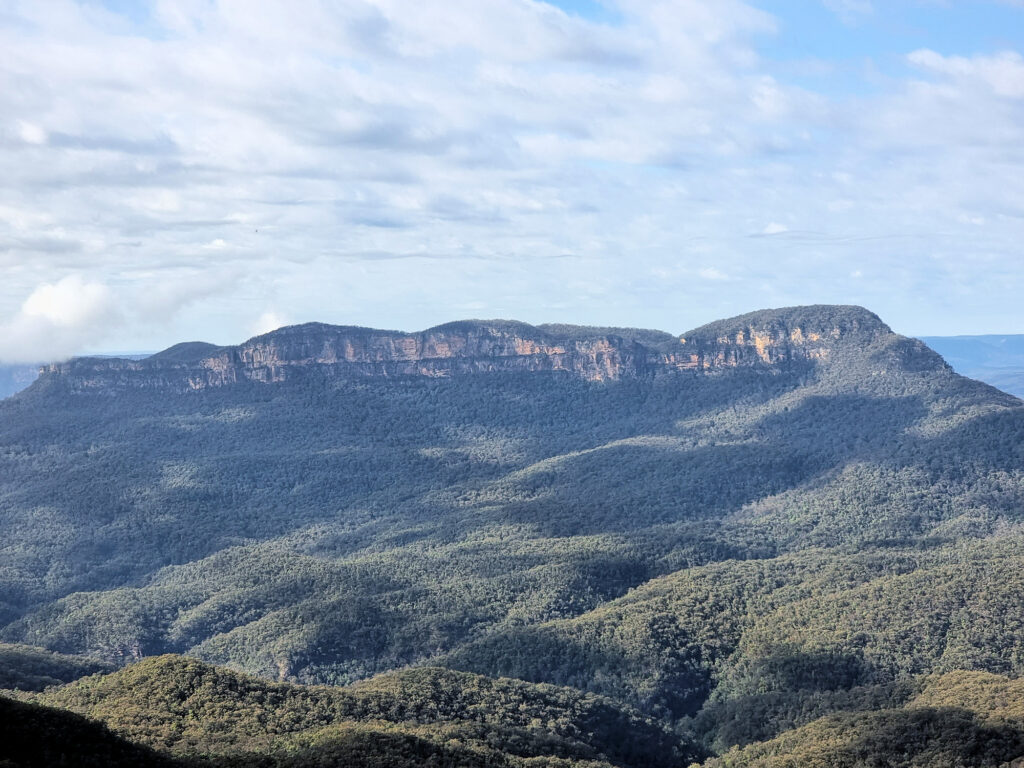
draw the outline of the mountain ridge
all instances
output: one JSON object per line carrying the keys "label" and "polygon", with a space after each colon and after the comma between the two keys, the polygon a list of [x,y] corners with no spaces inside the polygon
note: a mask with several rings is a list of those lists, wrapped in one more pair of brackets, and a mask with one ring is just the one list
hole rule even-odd
{"label": "mountain ridge", "polygon": [[[76,391],[56,372],[0,408],[0,639],[11,643],[12,679],[37,687],[72,674],[83,662],[32,653],[26,645],[121,666],[170,652],[284,683],[346,684],[407,668],[444,668],[597,694],[644,713],[733,764],[730,751],[792,732],[800,748],[830,738],[831,721],[797,732],[817,719],[855,710],[867,736],[879,723],[863,713],[886,710],[897,734],[918,715],[899,712],[925,675],[961,670],[1019,677],[1024,669],[1021,544],[1024,539],[1024,401],[958,375],[923,342],[899,336],[866,309],[798,306],[716,321],[679,337],[643,330],[527,325],[510,321],[460,321],[415,334],[310,324],[279,330],[227,349],[189,341],[145,361],[77,360],[67,374],[93,377]],[[417,672],[428,700],[491,684],[456,674],[437,689],[433,673]],[[232,374],[188,390],[188,377],[222,363]],[[877,752],[903,755],[894,735]],[[998,759],[1020,754],[1014,741]]]}
{"label": "mountain ridge", "polygon": [[[688,373],[706,373],[738,367],[766,370],[797,366],[831,358],[840,347],[872,345],[882,339],[901,339],[874,314],[860,307],[817,305],[759,311],[704,325],[678,337],[656,330],[558,325],[534,325],[508,320],[458,320],[413,333],[317,323],[289,326],[251,338],[239,345],[219,347],[201,342],[182,343],[142,360],[79,358],[45,367],[41,385],[57,384],[73,392],[143,388],[184,392],[248,382],[271,383],[316,373],[331,378],[366,378],[416,376],[440,378],[475,374],[548,372],[594,382]],[[927,358],[923,343],[906,339],[903,354]],[[937,356],[927,364],[942,366]]]}

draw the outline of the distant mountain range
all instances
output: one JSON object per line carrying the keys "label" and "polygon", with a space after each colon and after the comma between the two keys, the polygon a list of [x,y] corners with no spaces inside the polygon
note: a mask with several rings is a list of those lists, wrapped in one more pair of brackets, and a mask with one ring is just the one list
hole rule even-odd
{"label": "distant mountain range", "polygon": [[679,337],[654,331],[467,320],[413,333],[310,324],[285,328],[227,348],[189,342],[142,360],[82,358],[51,366],[21,395],[0,402],[0,641],[0,679],[23,689],[8,716],[38,721],[41,733],[80,714],[114,730],[78,730],[89,751],[179,762],[204,754],[209,765],[321,765],[609,766],[998,765],[1024,755],[1024,600],[1024,401],[960,375],[922,341],[897,335],[875,315],[859,307],[814,306],[762,311],[705,325]]}
{"label": "distant mountain range", "polygon": [[38,377],[41,366],[37,364],[0,364],[0,399],[8,397],[28,387]]}
{"label": "distant mountain range", "polygon": [[961,374],[993,385],[1018,397],[1024,398],[1024,335],[979,335],[981,336],[925,337],[921,339],[940,354]]}

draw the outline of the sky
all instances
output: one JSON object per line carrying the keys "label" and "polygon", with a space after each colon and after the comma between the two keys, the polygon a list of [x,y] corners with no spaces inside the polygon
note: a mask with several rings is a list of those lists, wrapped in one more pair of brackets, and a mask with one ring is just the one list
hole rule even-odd
{"label": "sky", "polygon": [[820,303],[863,304],[908,336],[1024,332],[1024,0],[406,0],[3,0],[0,14],[0,362],[43,361],[84,353],[155,350],[189,339],[231,344],[281,325],[308,321],[414,330],[465,317],[647,327],[681,333],[709,321],[767,307]]}

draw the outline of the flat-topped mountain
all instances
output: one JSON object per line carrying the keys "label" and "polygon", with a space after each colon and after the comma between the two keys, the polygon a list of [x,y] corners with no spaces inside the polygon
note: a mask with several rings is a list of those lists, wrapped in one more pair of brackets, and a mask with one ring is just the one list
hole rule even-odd
{"label": "flat-topped mountain", "polygon": [[[281,682],[345,684],[397,669],[430,666],[576,688],[642,711],[728,761],[728,749],[757,741],[781,750],[778,734],[874,733],[873,719],[851,730],[844,712],[888,708],[895,722],[945,727],[904,709],[933,675],[957,669],[1024,676],[1024,554],[1024,402],[959,375],[922,342],[894,334],[879,318],[862,308],[817,306],[762,311],[709,324],[677,336],[656,331],[468,320],[413,333],[310,324],[285,328],[228,348],[189,342],[142,360],[78,359],[52,368],[28,390],[0,403],[0,642],[20,644],[6,658],[36,660],[7,677],[29,682],[77,668],[25,650],[26,645],[118,666],[161,653],[183,654]],[[426,698],[484,683],[457,676]],[[1014,729],[1000,760],[1021,754]],[[948,712],[943,722],[990,727]]]}
{"label": "flat-topped mountain", "polygon": [[[709,324],[678,337],[660,331],[557,325],[534,326],[514,321],[457,321],[414,333],[312,323],[287,327],[256,337],[236,346],[222,347],[196,342],[181,344],[142,360],[80,358],[47,367],[44,377],[74,391],[114,389],[129,387],[190,391],[244,382],[278,382],[309,375],[336,377],[454,376],[504,372],[557,372],[592,381],[647,377],[685,372],[710,372],[732,367],[775,368],[827,360],[846,347],[866,348],[882,339],[896,339],[889,328],[875,315],[859,307],[816,306],[763,311]],[[904,353],[925,354],[923,344],[908,341]],[[940,366],[937,357],[931,356],[928,363]]]}

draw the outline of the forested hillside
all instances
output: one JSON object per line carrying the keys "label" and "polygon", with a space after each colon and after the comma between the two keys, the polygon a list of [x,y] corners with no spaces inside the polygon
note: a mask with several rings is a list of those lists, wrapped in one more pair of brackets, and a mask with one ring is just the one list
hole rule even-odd
{"label": "forested hillside", "polygon": [[[612,701],[571,689],[494,679],[430,667],[387,674],[348,688],[307,687],[261,681],[180,657],[166,656],[143,661],[112,675],[90,677],[32,699],[98,719],[126,738],[178,755],[228,755],[243,750],[255,753],[281,751],[281,743],[330,727],[369,725],[386,731],[403,724],[420,726],[424,736],[448,733],[447,737],[487,743],[492,750],[528,757],[550,756],[573,760],[611,761],[614,765],[659,768],[683,764],[696,755],[687,742],[660,724]],[[632,735],[627,741],[619,738],[624,732]]]}
{"label": "forested hillside", "polygon": [[[993,765],[1024,755],[1018,678],[1024,664],[1024,402],[957,374],[923,343],[895,335],[875,315],[856,307],[805,307],[755,313],[698,328],[678,338],[649,331],[467,322],[413,334],[313,325],[284,329],[233,347],[190,344],[141,361],[81,360],[52,368],[26,391],[0,404],[0,640],[18,645],[0,657],[6,687],[45,691],[38,701],[104,721],[124,738],[182,757],[280,748],[289,754],[321,743],[414,743],[439,764],[518,764],[518,760],[606,761],[616,765],[682,765],[707,758],[715,765],[814,765],[914,765]],[[954,682],[963,671],[1004,676],[1008,698],[999,722]],[[145,659],[105,678],[47,673],[30,646],[114,666]],[[218,701],[182,710],[162,693],[190,680]],[[972,728],[984,750],[935,742],[930,733]],[[187,661],[145,658],[177,653],[282,683],[276,687]],[[461,707],[424,718],[409,712],[433,698]],[[268,731],[265,723],[281,718],[295,727]],[[629,733],[618,752],[608,733]],[[520,728],[534,729],[517,753]],[[471,753],[445,753],[456,740]]]}

